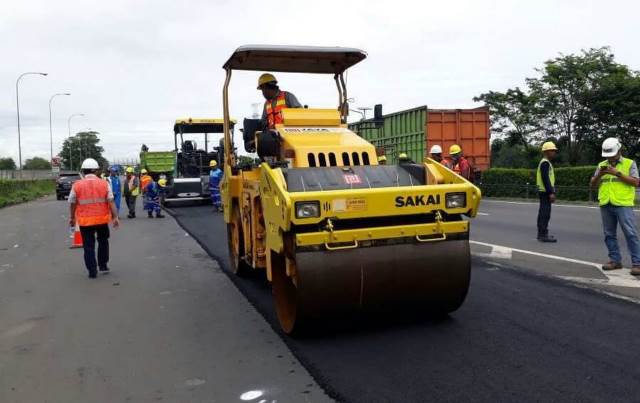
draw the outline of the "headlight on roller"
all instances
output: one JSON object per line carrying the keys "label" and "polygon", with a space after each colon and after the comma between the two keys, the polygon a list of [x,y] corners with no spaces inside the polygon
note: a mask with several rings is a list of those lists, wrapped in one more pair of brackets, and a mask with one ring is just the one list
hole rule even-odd
{"label": "headlight on roller", "polygon": [[447,193],[446,196],[446,208],[453,209],[466,207],[466,193]]}
{"label": "headlight on roller", "polygon": [[295,202],[295,212],[296,218],[307,218],[320,217],[320,205],[319,201],[305,201],[301,202]]}

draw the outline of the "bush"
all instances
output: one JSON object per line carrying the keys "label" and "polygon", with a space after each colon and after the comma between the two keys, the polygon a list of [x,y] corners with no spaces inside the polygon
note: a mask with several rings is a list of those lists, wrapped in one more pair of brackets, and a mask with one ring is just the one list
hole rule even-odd
{"label": "bush", "polygon": [[55,181],[48,179],[44,180],[0,180],[0,208],[10,205],[25,202],[55,192]]}
{"label": "bush", "polygon": [[[509,197],[524,198],[535,197],[538,192],[536,184],[536,169],[521,169],[493,168],[483,172],[479,186],[483,190],[483,195],[489,197]],[[582,201],[589,201],[590,192],[589,187],[589,181],[596,168],[595,166],[584,166],[580,167],[575,167],[555,168],[557,197],[561,200]]]}

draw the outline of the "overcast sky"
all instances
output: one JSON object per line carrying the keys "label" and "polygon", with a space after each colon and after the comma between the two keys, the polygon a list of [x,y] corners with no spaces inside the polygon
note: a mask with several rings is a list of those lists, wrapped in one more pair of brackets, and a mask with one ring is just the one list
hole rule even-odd
{"label": "overcast sky", "polygon": [[[53,99],[53,134],[55,155],[68,132],[67,117],[78,112],[86,115],[72,119],[72,132],[90,128],[100,132],[107,159],[134,158],[144,142],[153,150],[173,149],[172,124],[177,117],[221,117],[223,75],[222,65],[235,48],[244,44],[284,44],[358,47],[368,52],[369,57],[351,70],[348,76],[349,93],[356,107],[383,103],[385,113],[422,105],[440,108],[474,107],[473,96],[489,90],[501,90],[521,84],[546,59],[592,47],[611,46],[618,61],[640,70],[640,3],[635,1],[569,0],[493,1],[489,0],[425,1],[269,1],[69,0],[4,0],[0,1],[0,155],[18,158],[15,88],[16,78],[25,71],[44,71],[49,76],[25,76],[20,84],[20,95],[23,160],[35,156],[49,157],[49,96],[58,92],[69,92],[73,95]],[[280,85],[311,107],[336,107],[337,93],[330,77],[279,74]],[[235,73],[231,87],[231,115],[239,120],[252,114],[252,104],[264,101],[256,88],[257,72]]]}

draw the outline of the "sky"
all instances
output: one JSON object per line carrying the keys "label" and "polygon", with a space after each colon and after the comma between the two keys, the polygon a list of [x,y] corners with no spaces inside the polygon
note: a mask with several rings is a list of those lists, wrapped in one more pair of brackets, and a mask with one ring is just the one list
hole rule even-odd
{"label": "sky", "polygon": [[[471,99],[480,93],[523,85],[525,77],[533,76],[546,59],[594,47],[610,46],[618,61],[640,71],[640,53],[638,49],[640,3],[635,1],[551,0],[521,1],[464,0],[450,1],[308,1],[144,0],[2,0],[0,8],[0,157],[19,158],[16,110],[16,79],[25,71],[47,72],[47,76],[29,75],[20,80],[19,88],[23,161],[34,156],[50,158],[49,101],[52,94],[68,92],[72,95],[55,97],[52,102],[52,127],[54,156],[69,132],[68,117],[74,114],[85,114],[71,119],[71,133],[88,129],[99,131],[105,157],[111,161],[136,158],[143,142],[152,150],[173,150],[173,123],[178,117],[213,118],[222,116],[223,65],[236,47],[247,44],[315,45],[356,47],[367,51],[368,58],[350,70],[347,77],[352,108],[369,107],[381,102],[385,113],[426,105],[433,108],[463,108],[480,106]],[[337,93],[331,77],[319,75],[277,74],[280,86],[311,107],[336,107]],[[264,102],[255,86],[260,72],[236,72],[230,86],[230,115],[238,120],[253,115],[255,104]]]}

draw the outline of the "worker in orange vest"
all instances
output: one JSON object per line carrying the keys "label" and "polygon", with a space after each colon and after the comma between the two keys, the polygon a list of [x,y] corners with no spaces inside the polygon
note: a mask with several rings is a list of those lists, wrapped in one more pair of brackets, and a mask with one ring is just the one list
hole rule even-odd
{"label": "worker in orange vest", "polygon": [[459,175],[468,180],[471,180],[471,166],[467,159],[462,155],[462,150],[460,146],[455,144],[450,147],[449,152],[451,157],[450,164],[450,168]]}
{"label": "worker in orange vest", "polygon": [[[68,198],[70,205],[70,214],[69,223],[71,227],[78,224],[83,242],[85,266],[89,273],[89,278],[97,278],[97,270],[104,272],[110,271],[107,265],[109,258],[109,222],[113,223],[114,229],[119,227],[118,213],[114,201],[113,193],[108,183],[95,176],[99,169],[98,161],[89,157],[81,164],[82,179],[74,183]],[[97,263],[95,245],[97,236],[98,246]]]}
{"label": "worker in orange vest", "polygon": [[266,73],[259,77],[257,89],[262,91],[265,101],[262,117],[262,127],[266,129],[275,129],[275,125],[283,123],[282,110],[286,108],[302,108],[302,106],[296,97],[292,93],[280,90],[277,84],[277,81],[274,75]]}

